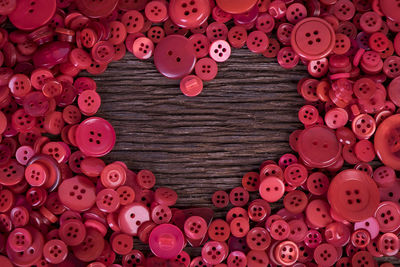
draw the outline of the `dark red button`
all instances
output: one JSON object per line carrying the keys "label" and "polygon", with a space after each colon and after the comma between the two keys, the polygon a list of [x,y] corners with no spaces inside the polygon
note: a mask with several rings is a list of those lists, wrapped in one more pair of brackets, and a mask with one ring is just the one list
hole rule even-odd
{"label": "dark red button", "polygon": [[64,180],[60,185],[58,190],[58,194],[61,202],[66,206],[71,209],[77,211],[84,211],[90,209],[94,204],[96,200],[95,187],[93,183],[88,179],[84,177],[80,176],[76,176],[76,177]]}

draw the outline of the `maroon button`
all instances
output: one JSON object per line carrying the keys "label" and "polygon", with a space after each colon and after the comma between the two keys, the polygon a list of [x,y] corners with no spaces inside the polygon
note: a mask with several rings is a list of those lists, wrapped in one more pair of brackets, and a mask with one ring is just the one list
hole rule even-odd
{"label": "maroon button", "polygon": [[[247,258],[244,252],[240,251],[232,251],[229,255],[227,259],[227,262],[228,266],[246,267],[247,266]],[[220,267],[219,265],[218,267]]]}
{"label": "maroon button", "polygon": [[315,262],[321,266],[333,266],[337,260],[338,258],[338,253],[336,249],[333,245],[326,243],[321,243],[314,251],[314,258]]}
{"label": "maroon button", "polygon": [[59,264],[63,262],[67,257],[68,253],[68,249],[65,243],[62,241],[58,239],[54,239],[50,240],[44,244],[43,249],[43,255],[47,262],[51,263],[52,264]]}
{"label": "maroon button", "polygon": [[297,53],[290,47],[285,47],[280,49],[277,55],[277,59],[280,66],[286,69],[291,69],[298,65],[299,59],[299,57]]}
{"label": "maroon button", "polygon": [[[209,58],[203,58],[196,62],[195,69],[196,74],[201,80],[208,81],[213,80],[216,76],[218,72],[218,68],[217,64],[213,59]],[[208,54],[208,49],[207,52]]]}
{"label": "maroon button", "polygon": [[238,206],[241,207],[247,204],[247,203],[249,199],[249,193],[242,187],[237,187],[231,190],[229,197],[230,201],[234,206]]}
{"label": "maroon button", "polygon": [[105,244],[105,242],[103,236],[96,230],[92,228],[88,228],[87,231],[86,236],[81,244],[77,246],[72,247],[72,250],[76,258],[84,262],[89,262],[93,261],[100,256],[104,248]]}
{"label": "maroon button", "polygon": [[26,0],[18,1],[16,7],[13,12],[8,15],[9,18],[13,25],[22,30],[32,30],[36,29],[50,21],[55,13],[56,9],[56,1],[54,0],[46,1],[48,0],[35,0],[34,5],[32,5],[30,1]]}
{"label": "maroon button", "polygon": [[305,125],[311,125],[316,123],[319,117],[319,115],[318,111],[314,106],[310,105],[305,105],[301,107],[298,113],[298,117],[301,123],[302,123]]}
{"label": "maroon button", "polygon": [[60,239],[64,241],[68,246],[76,246],[82,243],[84,240],[86,236],[86,229],[84,225],[78,218],[76,219],[72,218],[67,220],[63,223],[61,223],[59,230],[59,235]]}
{"label": "maroon button", "polygon": [[262,251],[266,250],[269,246],[271,242],[271,238],[268,232],[265,228],[259,227],[255,227],[251,229],[250,229],[246,237],[246,242],[250,249],[257,251]]}
{"label": "maroon button", "polygon": [[94,204],[96,202],[95,187],[92,182],[88,179],[84,177],[80,176],[76,176],[76,177],[64,180],[60,185],[58,191],[58,195],[62,203],[69,208],[76,211],[84,211],[90,209]]}
{"label": "maroon button", "polygon": [[247,42],[247,46],[249,49],[251,51],[255,53],[262,53],[268,48],[269,44],[269,40],[267,36],[264,32],[260,31],[253,31],[248,35]]}
{"label": "maroon button", "polygon": [[[194,67],[196,62],[196,58],[193,47],[187,38],[179,35],[169,35],[162,40],[157,46],[154,53],[154,62],[159,72],[165,76],[169,78],[175,79],[179,79],[187,75],[192,71]],[[180,43],[179,47],[175,44]]]}
{"label": "maroon button", "polygon": [[32,243],[32,236],[30,232],[27,229],[23,228],[15,228],[9,235],[7,239],[7,245],[12,249],[17,252],[22,252],[26,250]]}
{"label": "maroon button", "polygon": [[217,191],[213,193],[212,199],[213,205],[217,208],[223,208],[227,206],[228,206],[229,202],[229,194],[224,191]]}

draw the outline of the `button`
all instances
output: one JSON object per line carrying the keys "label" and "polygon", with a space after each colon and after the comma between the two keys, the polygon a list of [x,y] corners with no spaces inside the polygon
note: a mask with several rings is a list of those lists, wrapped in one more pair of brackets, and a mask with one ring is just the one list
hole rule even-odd
{"label": "button", "polygon": [[20,30],[29,31],[36,29],[45,24],[49,22],[54,15],[56,10],[56,0],[49,0],[51,1],[43,0],[37,0],[33,1],[27,0],[17,1],[16,8],[8,16],[12,24]]}
{"label": "button", "polygon": [[264,251],[260,251],[252,250],[247,253],[247,260],[248,266],[255,267],[259,267],[268,266],[269,262],[269,259],[267,255]]}
{"label": "button", "polygon": [[398,230],[400,226],[399,221],[400,223],[400,208],[394,203],[389,201],[385,201],[380,203],[375,212],[374,216],[378,222],[380,231],[385,233],[388,232],[393,232]]}
{"label": "button", "polygon": [[[82,243],[84,240],[86,236],[86,229],[83,223],[77,218],[71,218],[73,219],[69,219],[64,222],[60,224],[59,233],[59,235],[60,239],[64,241],[68,246],[76,246]],[[61,218],[60,221],[61,223]]]}
{"label": "button", "polygon": [[370,253],[366,251],[357,251],[353,256],[351,260],[351,265],[354,266],[362,266],[360,265],[369,266],[375,266],[375,261]]}
{"label": "button", "polygon": [[[195,72],[198,77],[202,80],[207,81],[213,80],[216,76],[218,72],[218,66],[216,62],[213,59],[205,57],[198,60],[195,66]],[[208,51],[207,49],[207,53],[208,55]]]}
{"label": "button", "polygon": [[394,0],[384,1],[385,0],[380,0],[380,9],[385,16],[386,16],[391,20],[396,21],[400,21],[400,15],[399,13],[400,9],[398,5],[398,2]]}
{"label": "button", "polygon": [[208,234],[211,240],[219,241],[223,242],[227,240],[229,238],[230,234],[230,225],[225,221],[221,219],[217,219],[213,221],[212,221],[208,229]]}
{"label": "button", "polygon": [[286,69],[291,69],[295,67],[298,63],[300,58],[299,57],[297,53],[290,47],[285,47],[280,49],[277,55],[277,59],[280,66]]}
{"label": "button", "polygon": [[[113,61],[113,60],[115,56],[115,50],[113,46],[110,42],[106,41],[100,41],[95,44],[92,49],[91,52],[92,57],[95,62],[95,63],[102,64],[107,64]],[[89,67],[87,70],[89,71]]]}
{"label": "button", "polygon": [[252,31],[248,36],[247,41],[246,43],[249,50],[254,53],[262,53],[267,50],[267,49],[269,45],[269,41],[268,37],[264,32],[260,31]]}
{"label": "button", "polygon": [[131,34],[140,32],[143,29],[144,25],[144,18],[142,14],[137,10],[129,10],[122,15],[121,20],[121,21],[124,25],[126,29],[127,33]]}
{"label": "button", "polygon": [[372,240],[368,231],[364,229],[358,229],[353,232],[351,236],[351,244],[357,248],[366,248],[369,243]]}
{"label": "button", "polygon": [[234,218],[230,223],[230,227],[231,233],[234,237],[241,238],[245,236],[248,232],[250,228],[248,219],[247,218],[237,217],[239,218]]}
{"label": "button", "polygon": [[348,114],[346,110],[341,108],[332,108],[334,109],[330,109],[325,115],[325,122],[328,127],[332,129],[336,129],[342,127],[343,127],[347,124],[348,120]]}
{"label": "button", "polygon": [[15,206],[17,207],[13,207],[10,212],[10,218],[14,227],[22,227],[27,225],[29,221],[29,212],[27,208],[23,206]]}
{"label": "button", "polygon": [[246,42],[247,40],[248,35],[246,29],[242,26],[233,26],[233,27],[229,29],[227,38],[231,46],[235,48],[242,48]]}
{"label": "button", "polygon": [[102,18],[106,17],[112,13],[117,6],[118,2],[118,0],[103,1],[99,0],[91,1],[93,0],[83,0],[76,4],[78,8],[82,13],[90,18]]}
{"label": "button", "polygon": [[173,22],[178,26],[184,28],[192,29],[198,27],[207,21],[211,11],[210,4],[208,0],[197,0],[193,1],[177,0],[172,0],[169,4],[169,14]]}
{"label": "button", "polygon": [[125,168],[116,162],[115,162],[103,167],[105,168],[101,171],[100,178],[101,182],[103,186],[114,189],[122,185],[126,182],[127,176]]}
{"label": "button", "polygon": [[231,53],[231,48],[229,44],[229,43],[224,40],[216,40],[211,44],[209,54],[211,58],[217,62],[223,62],[227,60],[230,57]]}
{"label": "button", "polygon": [[171,219],[172,218],[172,214],[171,210],[168,206],[164,205],[158,205],[151,209],[151,217],[154,223],[155,222],[157,224],[168,223]]}
{"label": "button", "polygon": [[339,215],[345,219],[352,222],[362,221],[372,216],[379,204],[379,194],[378,189],[374,181],[366,174],[357,170],[348,169],[341,172],[332,179],[327,196],[332,209]]}
{"label": "button", "polygon": [[[314,259],[317,264],[321,266],[333,266],[337,260],[338,258],[338,253],[336,249],[333,245],[326,243],[321,243],[314,251]],[[355,266],[357,265],[352,265]]]}
{"label": "button", "polygon": [[224,191],[215,191],[212,197],[212,201],[214,206],[217,208],[223,208],[228,206],[229,202],[229,194]]}
{"label": "button", "polygon": [[154,48],[154,43],[149,38],[145,37],[139,37],[134,41],[132,51],[135,56],[139,59],[145,60],[150,58],[153,54]]}
{"label": "button", "polygon": [[[170,35],[161,40],[161,41],[157,46],[154,53],[154,62],[159,72],[165,76],[172,79],[179,79],[191,73],[195,65],[196,57],[192,46],[188,39],[183,36],[177,35]],[[179,43],[179,47],[177,47],[176,43]]]}
{"label": "button", "polygon": [[246,236],[246,240],[247,244],[251,250],[259,251],[263,251],[267,249],[269,246],[271,242],[271,238],[268,232],[265,228],[261,227],[255,227],[251,229],[250,229]]}
{"label": "button", "polygon": [[202,217],[198,216],[191,216],[185,221],[184,228],[185,235],[189,238],[195,240],[199,240],[204,238],[204,237],[207,233],[207,227],[208,227],[207,223]]}
{"label": "button", "polygon": [[324,231],[325,241],[337,247],[341,247],[345,245],[349,242],[351,234],[349,227],[339,222],[333,222],[326,226],[326,227]]}
{"label": "button", "polygon": [[366,33],[369,34],[375,33],[375,32],[379,31],[382,25],[382,21],[383,23],[381,16],[376,13],[377,12],[370,11],[362,14],[359,21],[361,29]]}
{"label": "button", "polygon": [[329,213],[330,208],[328,203],[324,200],[316,199],[317,200],[312,200],[308,205],[306,209],[306,215],[309,222],[317,227],[326,227],[328,224],[332,222],[332,219]]}
{"label": "button", "polygon": [[71,248],[76,258],[81,261],[85,262],[89,262],[93,261],[100,256],[104,248],[105,244],[105,242],[103,236],[96,230],[92,228],[87,228],[87,232],[86,236],[81,244],[77,246],[75,246]]}
{"label": "button", "polygon": [[114,146],[115,142],[115,133],[113,128],[109,122],[101,118],[97,117],[92,117],[87,119],[80,123],[76,131],[77,140],[77,144],[80,150],[87,156],[99,157],[103,156],[107,154],[111,151]]}
{"label": "button", "polygon": [[120,204],[119,199],[119,195],[115,190],[111,189],[104,189],[97,193],[96,200],[97,207],[102,211],[107,213],[111,213],[115,211],[119,208]]}
{"label": "button", "polygon": [[183,78],[180,83],[180,88],[183,94],[187,96],[192,97],[199,95],[202,92],[203,88],[203,83],[201,79],[195,75],[188,75]]}
{"label": "button", "polygon": [[30,92],[32,87],[31,84],[30,80],[26,75],[22,74],[14,74],[10,79],[8,83],[8,85],[10,89],[10,91],[14,96],[15,97],[19,98],[20,97],[24,97]]}
{"label": "button", "polygon": [[67,258],[68,254],[68,249],[65,243],[62,241],[58,239],[52,239],[45,243],[43,247],[43,256],[46,260],[48,262],[52,264],[59,264],[63,262]]}
{"label": "button", "polygon": [[149,237],[149,245],[152,252],[158,257],[165,259],[169,259],[177,257],[184,247],[185,243],[184,236],[179,228],[171,224],[162,224],[155,227],[151,233]]}
{"label": "button", "polygon": [[244,13],[248,11],[257,4],[257,0],[217,0],[216,3],[220,9],[221,8],[224,11],[228,13],[235,14],[239,14]]}
{"label": "button", "polygon": [[[248,266],[247,263],[247,258],[245,253],[241,251],[232,251],[229,255],[227,259],[227,264],[230,266],[244,267]],[[220,267],[222,266],[217,266]]]}
{"label": "button", "polygon": [[319,117],[319,115],[318,111],[314,106],[310,105],[305,105],[301,107],[298,113],[298,117],[301,123],[302,123],[305,125],[311,125],[316,123]]}
{"label": "button", "polygon": [[285,191],[285,186],[282,180],[278,178],[273,176],[269,176],[261,182],[259,190],[260,196],[265,200],[269,202],[275,202],[279,200],[283,195]]}
{"label": "button", "polygon": [[399,251],[400,245],[399,238],[393,233],[386,233],[381,236],[380,236],[377,244],[378,248],[378,250],[386,256],[395,256]]}
{"label": "button", "polygon": [[125,25],[118,21],[111,21],[108,26],[110,29],[110,38],[107,40],[113,45],[118,45],[124,42],[126,38],[127,34],[127,31]]}
{"label": "button", "polygon": [[91,56],[85,51],[84,50],[79,48],[75,48],[70,52],[69,57],[70,62],[76,67],[80,69],[86,69],[90,67],[90,65],[92,62]]}
{"label": "button", "polygon": [[351,43],[350,38],[346,35],[341,33],[337,33],[336,35],[335,46],[333,49],[333,53],[334,53],[337,55],[343,55],[347,53],[350,49],[351,47]]}
{"label": "button", "polygon": [[188,38],[193,47],[195,51],[195,54],[198,59],[207,56],[209,51],[210,42],[204,34],[196,33],[198,34],[194,34]]}
{"label": "button", "polygon": [[334,31],[332,27],[329,23],[322,19],[318,18],[306,18],[297,23],[293,29],[291,41],[291,44],[295,52],[301,56],[309,60],[313,60],[322,58],[327,56],[333,49],[335,45],[335,35]]}
{"label": "button", "polygon": [[285,221],[281,219],[278,219],[271,223],[270,228],[270,234],[273,239],[278,240],[283,240],[288,238],[290,234],[290,228],[289,224]]}
{"label": "button", "polygon": [[306,168],[301,164],[297,163],[293,163],[286,168],[284,172],[284,178],[286,182],[290,185],[295,187],[300,186],[306,182],[308,176],[308,172]]}
{"label": "button", "polygon": [[113,251],[120,255],[126,255],[131,252],[131,251],[133,248],[133,240],[132,236],[126,234],[120,233],[117,234],[111,237],[111,244]]}
{"label": "button", "polygon": [[157,203],[166,205],[167,206],[171,206],[175,205],[178,198],[177,193],[173,190],[169,188],[163,187],[159,187],[155,192],[154,199]]}
{"label": "button", "polygon": [[307,165],[311,167],[322,168],[327,167],[331,165],[336,162],[341,152],[341,148],[339,142],[338,142],[334,132],[326,127],[320,126],[315,126],[307,128],[301,132],[298,141],[298,150],[299,154],[302,159]]}
{"label": "button", "polygon": [[6,186],[12,186],[18,184],[24,177],[24,167],[17,162],[16,160],[12,159],[8,161],[8,163],[0,167],[0,184]]}
{"label": "button", "polygon": [[371,162],[375,157],[375,153],[373,145],[369,140],[362,140],[358,142],[357,142],[354,148],[356,156],[360,161],[365,162]]}
{"label": "button", "polygon": [[15,228],[9,235],[7,239],[7,244],[13,251],[18,252],[22,252],[26,250],[32,243],[32,236],[30,232],[26,229],[24,228]]}
{"label": "button", "polygon": [[308,203],[307,195],[303,192],[298,190],[295,190],[290,192],[284,197],[283,202],[284,206],[288,212],[295,214],[298,214],[304,211]]}
{"label": "button", "polygon": [[280,264],[284,266],[288,266],[293,264],[297,262],[299,255],[299,249],[297,245],[294,242],[290,241],[284,241],[278,244],[277,244],[274,250],[274,254],[276,261]]}
{"label": "button", "polygon": [[61,201],[64,205],[70,209],[77,211],[85,211],[91,208],[95,204],[96,200],[95,187],[93,183],[89,179],[82,176],[76,176],[73,178],[67,179],[62,182],[59,187],[58,191],[58,195]]}
{"label": "button", "polygon": [[137,235],[139,226],[145,222],[150,220],[150,215],[149,211],[146,206],[140,203],[134,203],[124,206],[120,211],[118,217],[118,223],[121,231],[127,234],[133,235]]}
{"label": "button", "polygon": [[204,245],[201,251],[202,258],[205,263],[211,265],[216,265],[220,263],[224,260],[228,253],[228,251],[222,243],[218,241],[210,241],[205,244]]}
{"label": "button", "polygon": [[29,165],[25,170],[25,178],[30,185],[33,186],[41,186],[45,184],[49,178],[49,172],[46,166],[38,162],[39,163],[34,163]]}
{"label": "button", "polygon": [[249,199],[249,193],[242,187],[237,187],[232,189],[229,195],[229,199],[232,204],[232,205],[241,207],[247,204],[247,203]]}

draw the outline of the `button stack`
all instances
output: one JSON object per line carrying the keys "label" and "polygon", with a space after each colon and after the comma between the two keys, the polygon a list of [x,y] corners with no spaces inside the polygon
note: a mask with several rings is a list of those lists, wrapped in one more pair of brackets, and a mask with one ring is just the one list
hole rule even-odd
{"label": "button stack", "polygon": [[[10,30],[0,29],[0,262],[5,266],[142,266],[227,267],[300,266],[376,266],[375,258],[400,256],[400,183],[396,171],[400,171],[400,77],[400,4],[394,0],[353,1],[347,0],[294,1],[290,0],[134,0],[0,0],[0,24],[5,23]],[[123,162],[117,161],[107,164],[101,159],[113,149],[116,139],[114,129],[108,121],[95,116],[101,104],[96,82],[91,78],[82,76],[85,71],[94,75],[102,74],[112,62],[122,59],[127,51],[142,61],[153,58],[156,69],[167,78],[180,80],[180,91],[191,98],[202,93],[206,83],[218,75],[218,63],[227,62],[233,50],[244,47],[267,58],[276,58],[282,68],[291,69],[300,64],[307,66],[309,76],[299,80],[297,91],[307,102],[296,114],[304,127],[290,134],[289,143],[294,152],[283,155],[277,163],[271,160],[262,163],[259,170],[244,174],[241,185],[228,192],[216,190],[211,199],[215,208],[228,210],[224,218],[215,218],[211,208],[173,209],[179,197],[173,189],[156,186],[156,176],[149,170],[131,171]],[[201,253],[192,259],[184,249],[188,246],[201,248]],[[150,251],[142,252],[134,248],[135,238],[148,245]],[[383,267],[395,266],[390,263],[381,263]],[[376,158],[382,164],[371,164]],[[281,200],[284,205],[276,209]]]}

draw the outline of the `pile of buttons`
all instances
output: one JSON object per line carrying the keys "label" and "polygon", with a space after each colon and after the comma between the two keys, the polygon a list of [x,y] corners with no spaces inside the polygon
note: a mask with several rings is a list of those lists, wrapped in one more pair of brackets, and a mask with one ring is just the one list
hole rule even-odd
{"label": "pile of buttons", "polygon": [[[396,0],[274,0],[43,0],[0,0],[0,22],[9,26],[0,29],[0,261],[3,266],[150,266],[219,267],[308,266],[377,266],[376,257],[399,257],[400,209],[400,182],[396,173],[400,168],[400,113],[396,115],[400,102],[400,2]],[[107,164],[100,158],[111,151],[115,143],[115,132],[110,123],[95,115],[102,103],[93,79],[79,75],[85,70],[91,74],[102,74],[109,64],[124,57],[127,50],[141,60],[153,59],[158,72],[169,78],[180,79],[180,89],[186,96],[196,96],[203,90],[203,82],[216,78],[219,63],[228,60],[232,49],[245,46],[253,52],[277,60],[280,66],[289,70],[300,63],[307,65],[309,76],[298,83],[298,93],[308,102],[299,111],[298,116],[305,128],[292,132],[289,142],[295,153],[283,155],[277,163],[269,160],[262,163],[259,172],[245,173],[241,185],[228,192],[216,191],[211,199],[216,209],[230,208],[224,219],[215,219],[211,208],[173,209],[178,197],[174,190],[163,187],[155,189],[156,177],[150,170],[141,170],[136,174],[119,161]],[[188,246],[201,247],[201,255],[192,259],[183,249]],[[149,246],[151,252],[145,253],[134,248],[134,237]],[[272,211],[270,204],[283,200],[283,208]],[[376,156],[382,163],[371,165]],[[390,262],[379,266],[393,266]]]}

